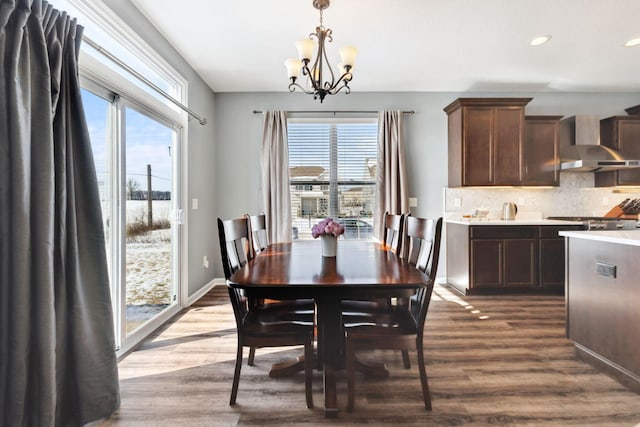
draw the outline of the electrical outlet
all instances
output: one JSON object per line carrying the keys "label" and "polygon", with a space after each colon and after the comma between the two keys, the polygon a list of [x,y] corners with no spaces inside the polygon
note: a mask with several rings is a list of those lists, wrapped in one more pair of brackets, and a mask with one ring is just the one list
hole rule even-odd
{"label": "electrical outlet", "polygon": [[206,269],[210,268],[209,267],[209,263],[208,258],[205,254],[205,256],[203,256],[203,267]]}
{"label": "electrical outlet", "polygon": [[459,197],[456,197],[454,200],[454,206],[457,207],[461,207],[462,201],[463,200]]}
{"label": "electrical outlet", "polygon": [[598,274],[603,276],[612,278],[616,279],[616,273],[617,267],[614,265],[608,264],[601,262],[596,262],[596,270]]}
{"label": "electrical outlet", "polygon": [[518,200],[518,205],[523,206],[526,204],[526,199],[524,197],[520,197]]}
{"label": "electrical outlet", "polygon": [[410,197],[409,200],[409,207],[417,207],[418,205],[418,199],[414,197]]}
{"label": "electrical outlet", "polygon": [[608,196],[604,196],[603,198],[602,196],[602,205],[609,205],[610,203],[609,198]]}

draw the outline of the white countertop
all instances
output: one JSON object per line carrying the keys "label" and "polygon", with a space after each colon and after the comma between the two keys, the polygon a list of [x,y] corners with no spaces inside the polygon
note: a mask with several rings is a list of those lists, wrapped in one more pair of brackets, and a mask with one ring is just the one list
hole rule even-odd
{"label": "white countertop", "polygon": [[444,222],[463,225],[484,226],[497,226],[495,225],[503,226],[546,225],[583,225],[582,221],[551,220],[545,219],[518,219],[512,220],[490,219],[477,219],[449,218]]}
{"label": "white countertop", "polygon": [[557,234],[567,237],[613,243],[636,246],[640,246],[640,230],[613,230],[609,231],[561,231]]}

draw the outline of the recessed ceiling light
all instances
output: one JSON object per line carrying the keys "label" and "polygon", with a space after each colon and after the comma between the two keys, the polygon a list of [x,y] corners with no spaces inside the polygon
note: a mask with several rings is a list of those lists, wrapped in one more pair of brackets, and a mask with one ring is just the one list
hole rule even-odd
{"label": "recessed ceiling light", "polygon": [[638,45],[640,45],[640,37],[639,37],[628,40],[624,45],[626,47],[632,47]]}
{"label": "recessed ceiling light", "polygon": [[533,46],[538,46],[543,44],[547,42],[551,39],[551,35],[540,35],[542,36],[537,36],[530,41],[530,45]]}

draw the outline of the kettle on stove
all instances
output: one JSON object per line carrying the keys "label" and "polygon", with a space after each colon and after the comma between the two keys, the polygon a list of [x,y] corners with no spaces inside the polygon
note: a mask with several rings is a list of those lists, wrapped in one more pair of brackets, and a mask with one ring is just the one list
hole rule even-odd
{"label": "kettle on stove", "polygon": [[518,209],[516,204],[511,202],[506,202],[503,204],[502,213],[502,219],[505,220],[515,220],[515,219]]}

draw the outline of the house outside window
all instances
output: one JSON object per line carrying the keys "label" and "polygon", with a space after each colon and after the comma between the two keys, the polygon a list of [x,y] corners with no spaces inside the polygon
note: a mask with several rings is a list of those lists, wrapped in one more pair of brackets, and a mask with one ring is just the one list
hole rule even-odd
{"label": "house outside window", "polygon": [[311,227],[321,219],[328,216],[332,217],[345,225],[345,239],[369,240],[373,238],[373,217],[375,197],[377,154],[377,133],[378,127],[376,119],[294,119],[289,119],[288,130],[289,160],[289,173],[291,189],[292,225],[297,231],[298,239],[311,239]]}

